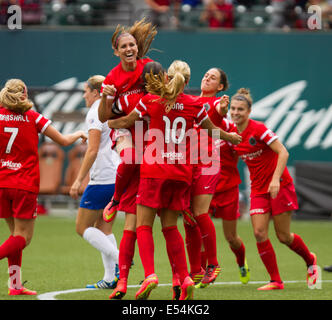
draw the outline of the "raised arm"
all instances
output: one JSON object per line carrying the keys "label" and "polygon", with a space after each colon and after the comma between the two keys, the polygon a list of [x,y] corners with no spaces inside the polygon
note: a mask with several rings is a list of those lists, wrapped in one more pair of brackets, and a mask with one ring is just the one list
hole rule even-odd
{"label": "raised arm", "polygon": [[201,123],[201,127],[208,130],[208,134],[211,138],[214,130],[218,130],[219,132],[220,139],[231,142],[231,143],[236,145],[238,144],[242,141],[242,137],[241,136],[234,132],[229,133],[215,126],[209,118],[207,118]]}
{"label": "raised arm", "polygon": [[108,126],[111,128],[118,129],[125,128],[129,128],[135,124],[135,120],[136,121],[140,120],[140,117],[138,113],[134,110],[131,113],[123,117],[117,119],[111,120],[108,121]]}
{"label": "raised arm", "polygon": [[115,116],[115,115],[112,111],[112,105],[115,97],[116,89],[113,85],[106,85],[103,89],[102,95],[98,110],[98,116],[99,120],[103,123],[111,118]]}

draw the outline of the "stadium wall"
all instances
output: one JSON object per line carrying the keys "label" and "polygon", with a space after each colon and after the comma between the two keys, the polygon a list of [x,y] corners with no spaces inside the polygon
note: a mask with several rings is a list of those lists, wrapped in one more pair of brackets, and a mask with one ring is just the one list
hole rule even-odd
{"label": "stadium wall", "polygon": [[[230,89],[226,93],[231,96],[241,87],[250,88],[255,102],[252,109],[252,117],[263,122],[277,133],[290,152],[289,166],[293,166],[297,161],[304,160],[327,162],[332,160],[332,86],[331,76],[332,34],[325,32],[292,32],[286,33],[240,32],[204,31],[195,32],[159,31],[152,48],[158,49],[149,53],[149,57],[159,61],[166,67],[175,59],[181,59],[188,62],[192,70],[192,76],[189,86],[193,88],[199,88],[201,78],[207,69],[214,66],[221,67],[229,75]],[[7,79],[15,77],[21,78],[31,87],[54,87],[60,89],[73,89],[82,88],[82,83],[93,74],[105,74],[120,61],[113,54],[110,42],[113,30],[102,29],[66,30],[27,30],[17,31],[0,31],[1,49],[0,54],[1,61],[0,84],[4,84]],[[36,98],[44,114],[51,118],[54,111],[65,110],[69,111],[83,107],[81,93],[71,94],[67,93],[39,94]],[[64,132],[73,130],[78,124],[56,123],[57,127]]]}

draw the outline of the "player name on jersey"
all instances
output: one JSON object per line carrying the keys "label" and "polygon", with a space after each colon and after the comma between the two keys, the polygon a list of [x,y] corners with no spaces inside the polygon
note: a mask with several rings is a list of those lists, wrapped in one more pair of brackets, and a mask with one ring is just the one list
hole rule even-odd
{"label": "player name on jersey", "polygon": [[10,114],[8,115],[2,114],[0,114],[0,121],[18,121],[29,122],[28,116],[26,114],[25,116],[21,115],[17,114],[19,115]]}

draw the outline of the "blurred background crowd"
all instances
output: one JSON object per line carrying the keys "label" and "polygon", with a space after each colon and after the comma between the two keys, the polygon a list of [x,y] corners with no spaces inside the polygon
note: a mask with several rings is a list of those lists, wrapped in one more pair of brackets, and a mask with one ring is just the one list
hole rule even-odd
{"label": "blurred background crowd", "polygon": [[286,30],[296,29],[309,30],[307,22],[313,12],[307,9],[314,5],[314,12],[321,11],[321,29],[327,30],[332,28],[332,0],[120,0],[0,0],[0,25],[6,25],[11,14],[7,9],[12,5],[19,5],[22,10],[22,19],[23,25],[35,25],[56,26],[61,25],[84,26],[115,26],[119,23],[128,25],[144,16],[148,17],[158,28],[171,29],[195,29],[200,28],[221,29],[245,29]]}

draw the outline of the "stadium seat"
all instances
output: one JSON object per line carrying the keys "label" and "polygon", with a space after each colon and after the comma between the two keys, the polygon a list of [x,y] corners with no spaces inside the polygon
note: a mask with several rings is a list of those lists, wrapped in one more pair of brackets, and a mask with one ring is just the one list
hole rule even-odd
{"label": "stadium seat", "polygon": [[62,181],[62,174],[64,158],[64,152],[61,147],[56,144],[52,142],[44,142],[39,148],[39,155],[40,177],[40,194],[57,194]]}
{"label": "stadium seat", "polygon": [[[68,166],[65,172],[64,183],[64,184],[61,188],[61,193],[64,194],[69,194],[70,188],[71,186],[74,182],[77,176],[81,166],[85,153],[87,149],[87,144],[78,144],[72,148],[68,153]],[[81,187],[79,191],[79,195],[83,193],[89,181],[89,175],[87,175],[83,182]]]}

